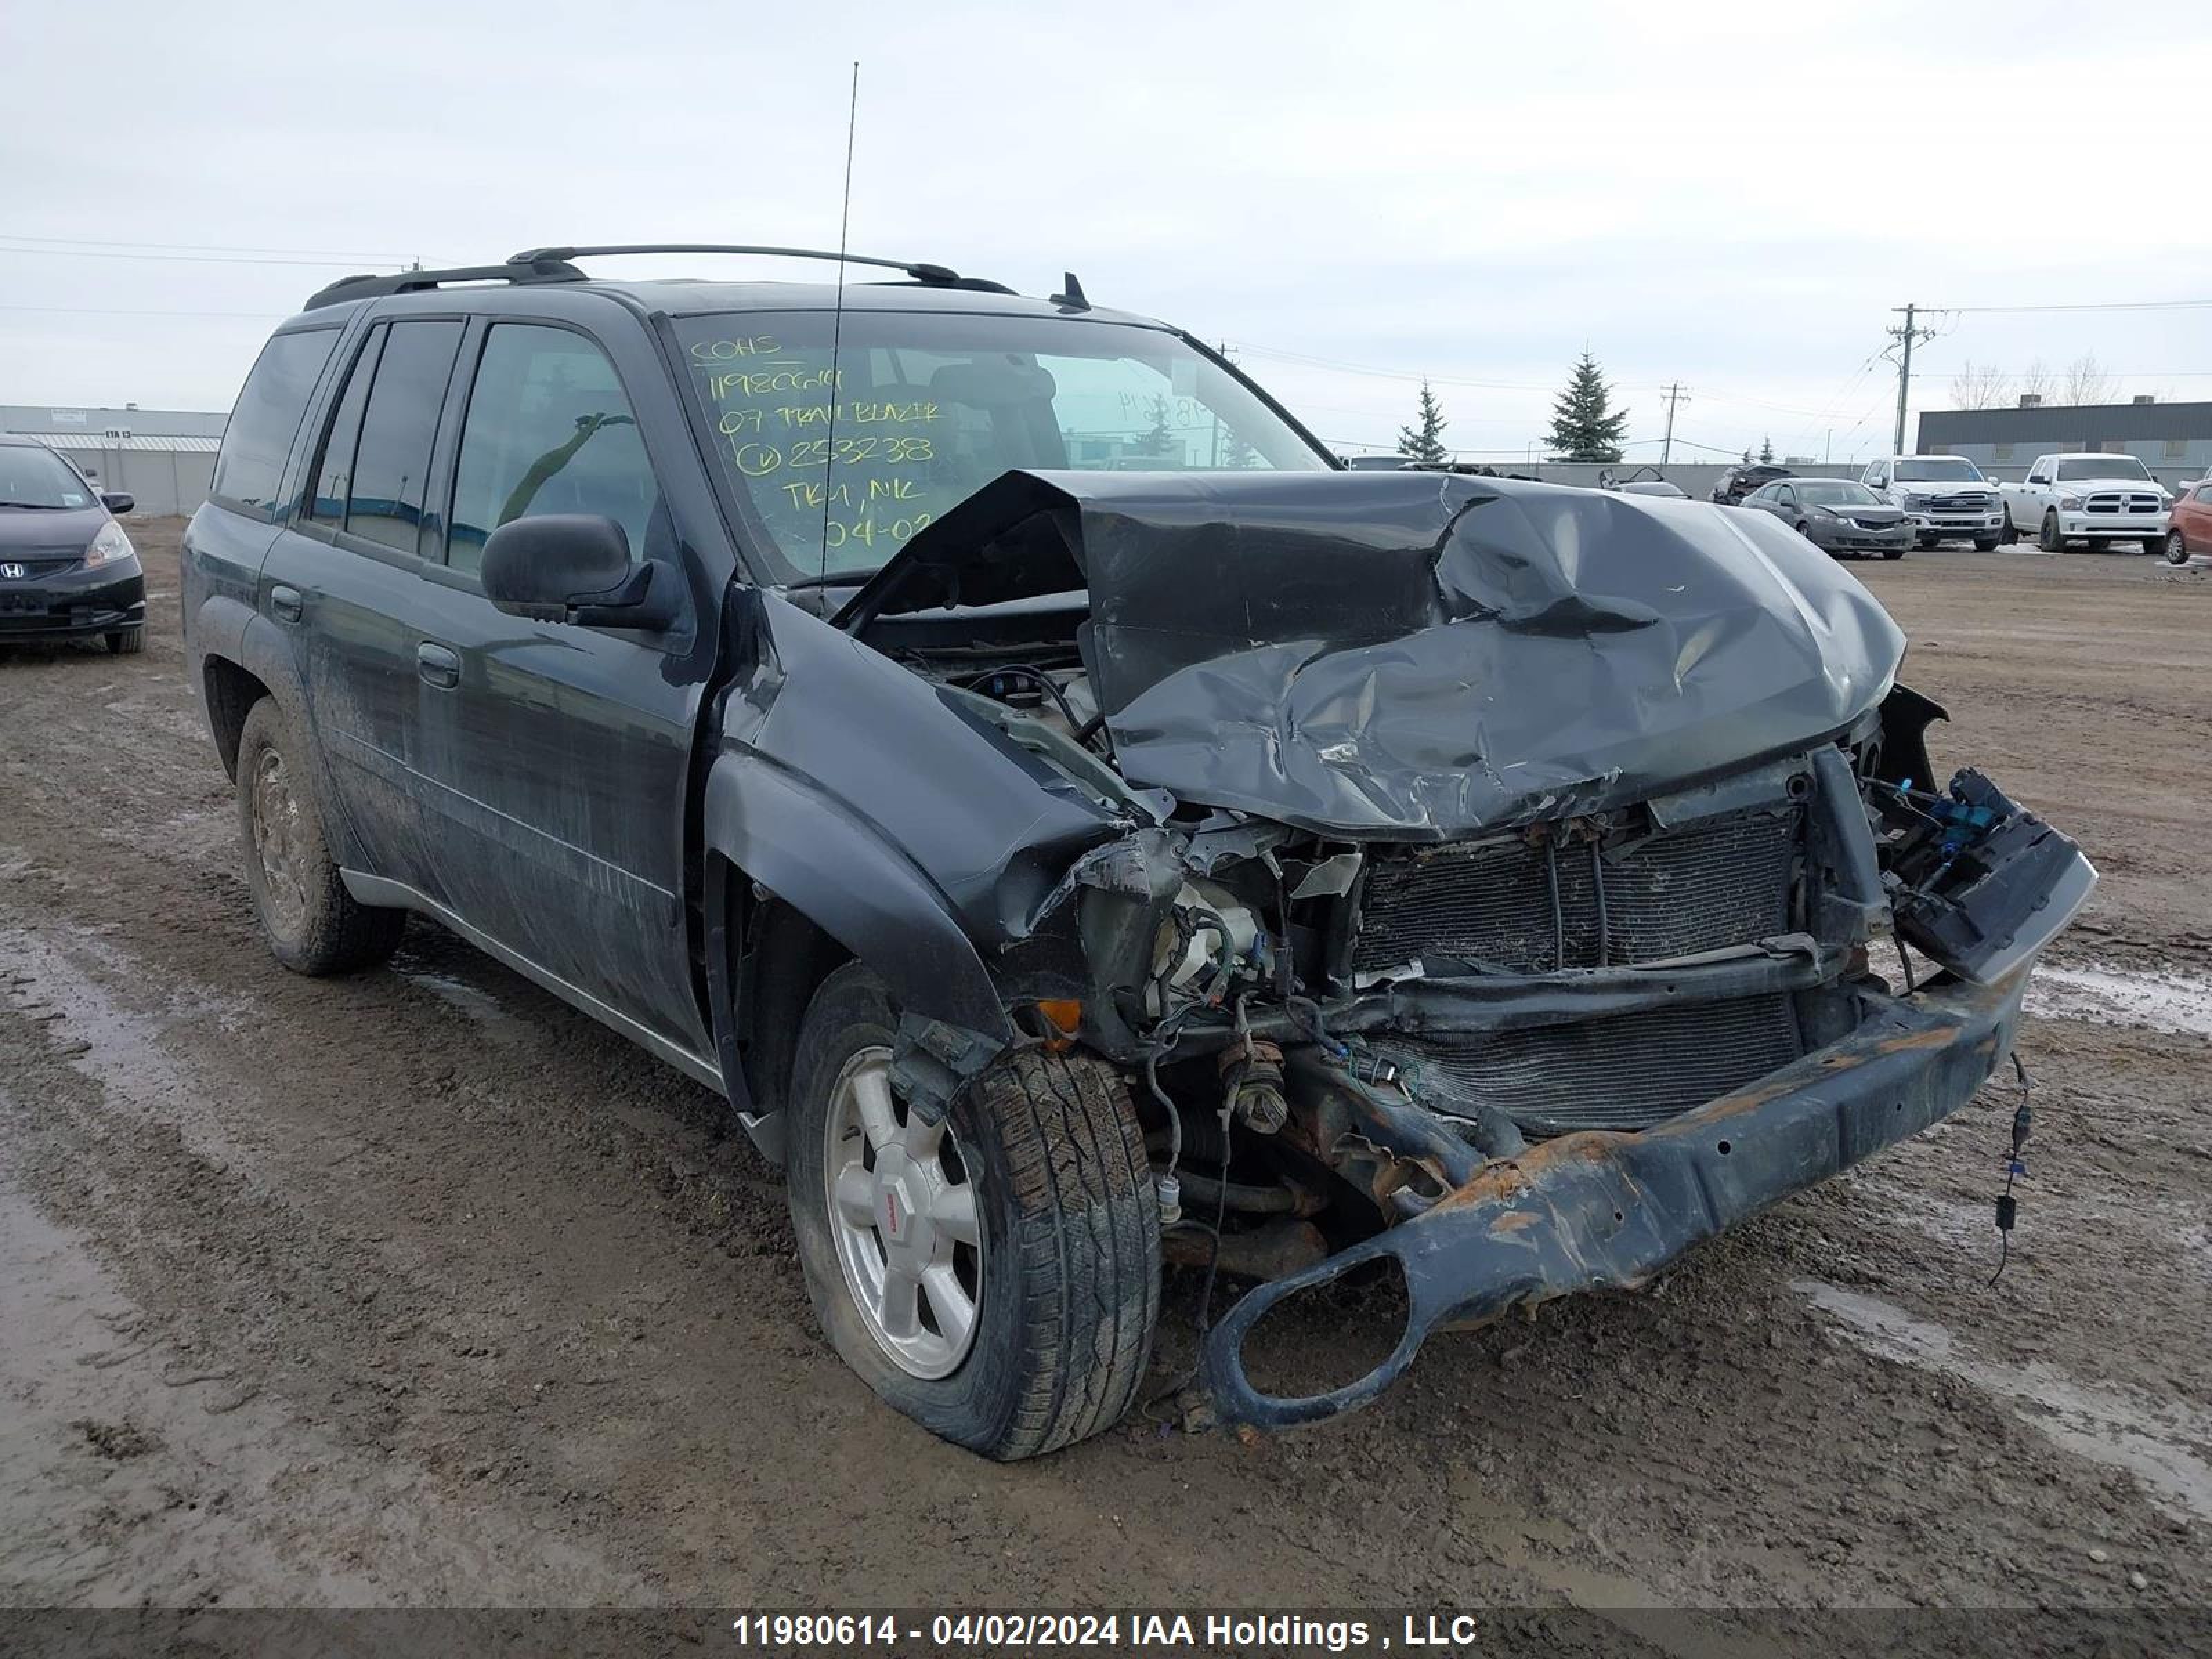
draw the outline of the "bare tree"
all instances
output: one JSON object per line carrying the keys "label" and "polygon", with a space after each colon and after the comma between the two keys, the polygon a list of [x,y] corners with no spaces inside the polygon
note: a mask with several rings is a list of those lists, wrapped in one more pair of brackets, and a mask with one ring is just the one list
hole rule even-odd
{"label": "bare tree", "polygon": [[2117,384],[2092,355],[2085,354],[2069,365],[2065,374],[2063,400],[2069,404],[2094,404],[2111,402],[2117,394]]}
{"label": "bare tree", "polygon": [[1978,410],[2003,406],[2011,400],[2011,377],[1993,364],[1977,364],[1970,358],[1951,381],[1951,393],[1956,408]]}
{"label": "bare tree", "polygon": [[2019,389],[2022,397],[2033,397],[2039,402],[2048,400],[2052,390],[2051,371],[2039,356],[2031,362],[2020,378]]}

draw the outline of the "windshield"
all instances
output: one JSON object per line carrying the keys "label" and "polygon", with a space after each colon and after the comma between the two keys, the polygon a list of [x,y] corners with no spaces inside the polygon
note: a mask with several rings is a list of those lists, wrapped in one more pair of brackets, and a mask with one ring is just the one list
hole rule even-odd
{"label": "windshield", "polygon": [[0,507],[46,509],[82,508],[92,504],[92,495],[84,478],[53,453],[40,445],[0,445]]}
{"label": "windshield", "polygon": [[1880,504],[1880,498],[1867,488],[1856,483],[1842,481],[1806,481],[1795,486],[1802,501],[1814,504],[1860,506]]}
{"label": "windshield", "polygon": [[1899,483],[1970,482],[1978,483],[1986,482],[1972,463],[1960,458],[1920,458],[1899,460],[1896,465],[1894,477]]}
{"label": "windshield", "polygon": [[1008,470],[1146,471],[1326,470],[1330,463],[1242,382],[1171,334],[1155,329],[1081,319],[878,312],[845,313],[832,376],[832,313],[808,312],[678,319],[676,331],[714,434],[717,460],[769,533],[784,579],[872,572],[934,520]]}
{"label": "windshield", "polygon": [[2057,464],[2057,481],[2126,480],[2149,482],[2151,477],[2141,462],[2133,456],[2117,455],[2062,459]]}

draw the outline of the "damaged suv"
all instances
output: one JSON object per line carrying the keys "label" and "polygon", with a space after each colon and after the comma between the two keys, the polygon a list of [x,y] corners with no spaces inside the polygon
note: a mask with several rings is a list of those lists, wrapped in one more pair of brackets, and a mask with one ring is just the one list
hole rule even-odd
{"label": "damaged suv", "polygon": [[[1198,1382],[1221,1421],[1282,1425],[1366,1402],[1406,1369],[1427,1333],[1581,1290],[1635,1285],[1717,1231],[1928,1126],[1962,1103],[2010,1051],[2027,970],[2096,879],[2080,849],[1970,769],[1937,785],[1923,739],[1940,709],[1897,683],[1904,639],[1865,590],[1781,523],[1698,504],[1443,473],[1346,471],[1268,396],[1187,334],[1090,306],[1076,282],[1043,301],[924,264],[854,285],[596,281],[574,263],[629,248],[538,249],[501,265],[343,281],[277,331],[251,376],[184,557],[186,645],[220,755],[235,781],[252,903],[279,958],[310,974],[362,967],[392,951],[407,913],[430,916],[720,1092],[787,1182],[805,1283],[836,1350],[885,1400],[944,1437],[1002,1459],[1042,1453],[1111,1425],[1139,1387],[1169,1259],[1260,1281],[1206,1337]],[[1240,1358],[1255,1322],[1285,1297],[1385,1258],[1403,1269],[1407,1322],[1393,1353],[1362,1379],[1320,1395],[1261,1394]]]}

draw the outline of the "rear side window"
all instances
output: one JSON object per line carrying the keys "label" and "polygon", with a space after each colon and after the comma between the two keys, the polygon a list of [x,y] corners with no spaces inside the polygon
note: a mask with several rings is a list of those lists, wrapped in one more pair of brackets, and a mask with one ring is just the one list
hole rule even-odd
{"label": "rear side window", "polygon": [[398,322],[390,325],[363,409],[353,458],[344,527],[349,532],[408,553],[416,552],[436,422],[463,330],[460,321]]}
{"label": "rear side window", "polygon": [[354,362],[325,438],[308,505],[308,517],[335,528],[343,526],[349,501],[354,459],[368,390],[387,331],[380,326],[373,331]]}
{"label": "rear side window", "polygon": [[634,562],[642,558],[659,495],[647,454],[612,364],[592,341],[567,330],[526,324],[501,324],[489,329],[471,395],[460,441],[448,550],[451,567],[469,572],[479,568],[484,540],[500,525],[535,514],[584,514],[611,517],[625,529]]}
{"label": "rear side window", "polygon": [[276,512],[286,458],[302,421],[310,396],[337,341],[336,330],[315,329],[278,334],[269,341],[247,378],[225,433],[211,485],[211,494],[266,514]]}

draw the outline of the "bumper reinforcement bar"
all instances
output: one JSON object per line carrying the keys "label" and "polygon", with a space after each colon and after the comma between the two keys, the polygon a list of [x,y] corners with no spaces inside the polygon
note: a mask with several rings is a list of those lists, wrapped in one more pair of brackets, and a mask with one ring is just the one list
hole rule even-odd
{"label": "bumper reinforcement bar", "polygon": [[[1275,1428],[1322,1421],[1369,1403],[1405,1372],[1431,1330],[1486,1324],[1516,1308],[1590,1289],[1637,1287],[1698,1243],[1941,1120],[1969,1098],[2012,1049],[2027,973],[2025,967],[1994,986],[1947,981],[1881,1008],[1852,1034],[1744,1088],[1640,1133],[1589,1130],[1552,1139],[1516,1158],[1489,1164],[1428,1210],[1305,1271],[1255,1288],[1208,1334],[1201,1358],[1200,1382],[1221,1422]],[[1282,1300],[1388,1256],[1402,1267],[1409,1307],[1405,1330],[1391,1354],[1362,1378],[1325,1394],[1284,1398],[1258,1393],[1245,1372],[1241,1349],[1259,1321]]]}

